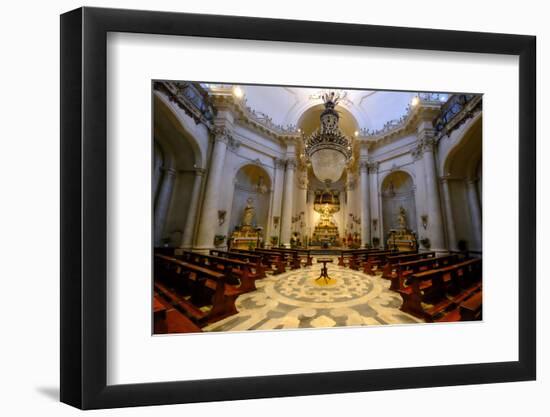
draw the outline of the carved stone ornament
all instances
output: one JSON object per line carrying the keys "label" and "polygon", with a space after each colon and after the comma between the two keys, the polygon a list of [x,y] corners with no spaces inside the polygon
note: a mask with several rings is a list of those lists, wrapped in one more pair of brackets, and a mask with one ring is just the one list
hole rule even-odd
{"label": "carved stone ornament", "polygon": [[420,160],[422,158],[423,154],[423,147],[420,145],[416,145],[410,152],[412,157],[414,161]]}
{"label": "carved stone ornament", "polygon": [[418,137],[418,145],[422,147],[423,151],[433,151],[437,143],[436,139],[435,134],[436,133],[434,129],[426,129],[419,132]]}
{"label": "carved stone ornament", "polygon": [[299,170],[298,183],[298,187],[303,190],[307,189],[308,185],[308,174],[307,170],[301,170],[300,172]]}
{"label": "carved stone ornament", "polygon": [[241,146],[241,142],[237,140],[230,135],[228,135],[227,138],[227,145],[229,150],[233,152],[236,152],[239,148]]}

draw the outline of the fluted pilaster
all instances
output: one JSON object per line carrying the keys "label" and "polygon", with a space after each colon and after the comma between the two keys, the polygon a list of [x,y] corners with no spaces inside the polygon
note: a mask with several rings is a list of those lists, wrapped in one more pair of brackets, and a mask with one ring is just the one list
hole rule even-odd
{"label": "fluted pilaster", "polygon": [[286,161],[286,167],[284,189],[284,196],[282,204],[281,240],[281,244],[289,247],[290,245],[292,221],[293,199],[294,191],[294,177],[296,165],[296,162],[293,158]]}
{"label": "fluted pilaster", "polygon": [[370,206],[369,197],[369,165],[367,161],[361,161],[359,166],[360,176],[360,199],[361,217],[361,242],[363,247],[367,247],[370,242],[370,213],[369,204]]}
{"label": "fluted pilaster", "polygon": [[445,250],[445,245],[439,193],[438,177],[436,169],[434,151],[435,153],[436,142],[433,129],[422,129],[418,135],[418,145],[417,152],[422,153],[425,176],[428,223],[427,228],[428,235],[431,243],[431,249],[437,251],[441,251]]}
{"label": "fluted pilaster", "polygon": [[210,163],[206,190],[200,218],[199,230],[197,240],[197,247],[201,249],[214,248],[213,242],[216,230],[214,226],[217,222],[218,201],[219,189],[223,173],[225,157],[227,150],[227,144],[230,137],[230,132],[224,128],[219,128],[215,130],[214,146]]}

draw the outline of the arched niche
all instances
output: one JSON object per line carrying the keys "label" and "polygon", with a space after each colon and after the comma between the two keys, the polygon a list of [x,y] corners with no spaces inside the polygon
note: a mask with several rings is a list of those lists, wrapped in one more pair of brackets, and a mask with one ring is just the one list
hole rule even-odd
{"label": "arched niche", "polygon": [[410,174],[404,171],[400,170],[389,173],[383,180],[381,188],[383,227],[383,237],[385,242],[388,238],[390,230],[399,228],[398,217],[401,207],[405,208],[406,218],[406,224],[407,228],[416,233],[418,231],[417,222],[414,181]]}
{"label": "arched niche", "polygon": [[[448,182],[450,202],[450,213],[446,213],[453,217],[455,240],[455,247],[460,241],[468,250],[481,251],[482,193],[482,119],[480,115],[468,124],[454,146],[449,151],[443,163],[443,173]],[[451,247],[453,242],[449,242]]]}
{"label": "arched niche", "polygon": [[181,246],[184,236],[185,226],[191,203],[189,198],[192,194],[195,183],[196,168],[202,166],[202,158],[197,140],[188,132],[175,114],[160,98],[155,96],[154,105],[152,172],[152,197],[154,204],[154,240],[155,246],[167,245],[173,247]]}
{"label": "arched niche", "polygon": [[240,167],[236,173],[234,181],[234,189],[229,228],[229,233],[231,233],[241,226],[245,207],[247,206],[249,199],[254,209],[254,216],[252,222],[253,226],[260,227],[264,230],[264,239],[268,221],[270,198],[272,184],[270,176],[264,168],[255,164],[247,164]]}

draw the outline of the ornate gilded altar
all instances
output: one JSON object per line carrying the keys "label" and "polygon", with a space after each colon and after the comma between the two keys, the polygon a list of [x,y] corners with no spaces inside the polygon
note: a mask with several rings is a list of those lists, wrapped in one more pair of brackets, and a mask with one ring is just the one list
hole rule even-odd
{"label": "ornate gilded altar", "polygon": [[340,209],[339,197],[338,192],[327,190],[325,191],[317,191],[315,194],[314,210],[320,214],[320,218],[318,223],[315,226],[311,240],[312,245],[331,246],[339,245],[339,230],[333,219],[333,214],[339,211]]}
{"label": "ornate gilded altar", "polygon": [[406,210],[401,206],[397,218],[398,228],[390,229],[389,234],[387,241],[387,248],[402,251],[406,251],[417,250],[418,246],[416,237],[414,233],[407,227]]}

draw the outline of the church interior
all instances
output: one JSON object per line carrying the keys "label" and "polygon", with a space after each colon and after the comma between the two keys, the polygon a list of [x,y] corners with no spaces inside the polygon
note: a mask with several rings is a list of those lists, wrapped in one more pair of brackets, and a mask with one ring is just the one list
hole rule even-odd
{"label": "church interior", "polygon": [[482,94],[414,92],[222,84],[176,81],[152,81],[152,165],[153,245],[152,332],[158,334],[338,327],[418,323],[441,323],[482,320]]}

